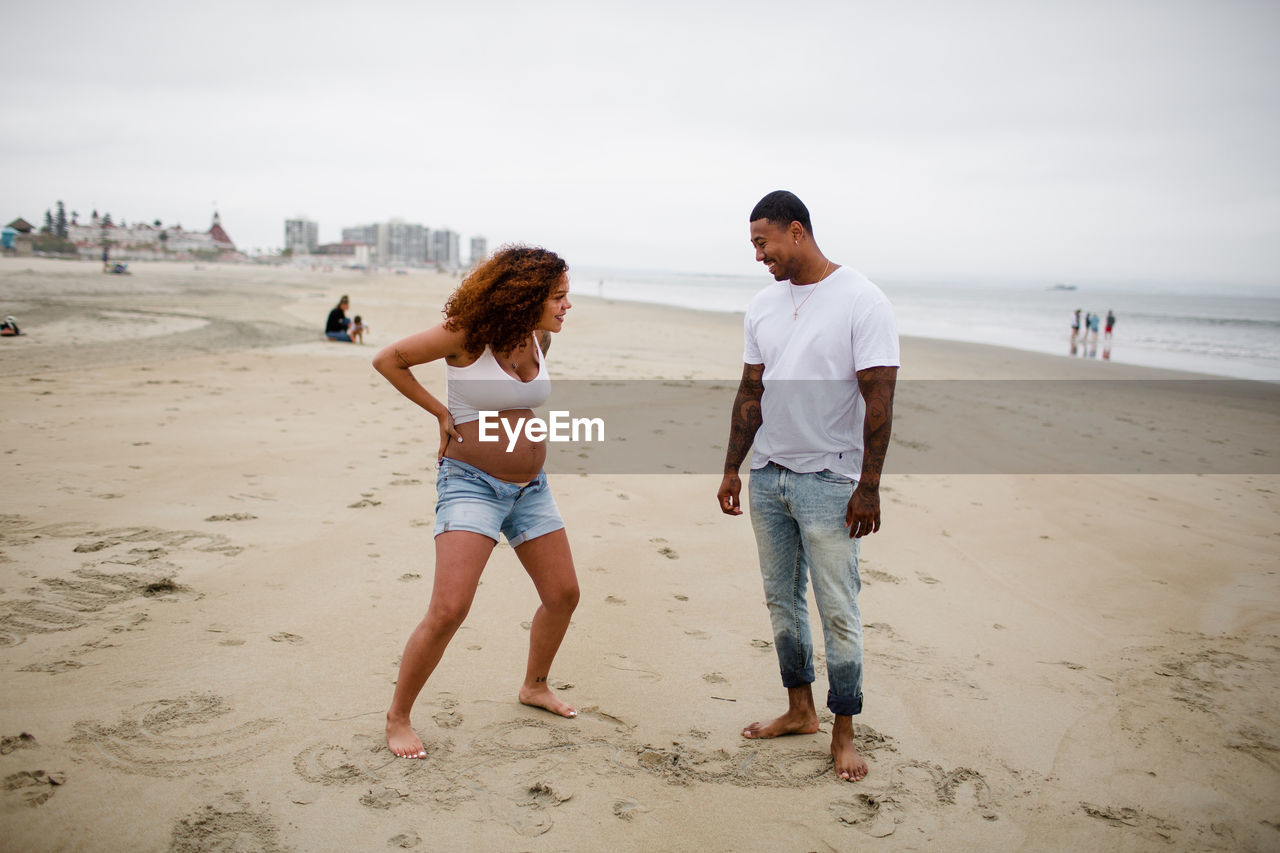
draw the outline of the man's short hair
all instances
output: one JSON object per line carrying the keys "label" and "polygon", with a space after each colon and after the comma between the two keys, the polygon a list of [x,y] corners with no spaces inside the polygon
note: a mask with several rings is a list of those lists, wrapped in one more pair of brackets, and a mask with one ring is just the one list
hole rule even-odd
{"label": "man's short hair", "polygon": [[792,221],[798,221],[811,236],[813,232],[808,209],[795,194],[784,190],[777,190],[765,195],[753,208],[749,222],[764,219],[776,226],[787,228]]}

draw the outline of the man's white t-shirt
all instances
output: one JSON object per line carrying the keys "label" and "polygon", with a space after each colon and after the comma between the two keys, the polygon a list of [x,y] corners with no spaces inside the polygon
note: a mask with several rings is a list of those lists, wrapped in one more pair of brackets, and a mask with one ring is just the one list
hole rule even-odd
{"label": "man's white t-shirt", "polygon": [[875,366],[900,366],[899,345],[893,311],[888,299],[876,285],[856,271],[843,266],[816,285],[796,286],[788,282],[776,283],[758,293],[749,304],[744,321],[744,363],[764,365],[763,423],[756,435],[750,468],[761,468],[770,462],[803,474],[827,469],[857,481],[861,475],[865,405],[857,383],[856,372]]}

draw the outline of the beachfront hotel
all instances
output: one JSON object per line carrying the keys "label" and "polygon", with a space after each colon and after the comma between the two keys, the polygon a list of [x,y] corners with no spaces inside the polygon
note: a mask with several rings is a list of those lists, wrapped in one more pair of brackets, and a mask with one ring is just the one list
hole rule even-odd
{"label": "beachfront hotel", "polygon": [[100,217],[95,209],[88,223],[82,224],[73,219],[67,226],[67,239],[75,244],[81,257],[98,258],[106,247],[112,258],[126,260],[185,259],[204,256],[232,259],[243,258],[222,226],[219,214],[215,211],[210,228],[206,231],[187,231],[181,225],[163,226],[158,219],[154,223],[136,222],[132,225],[112,222],[109,214]]}

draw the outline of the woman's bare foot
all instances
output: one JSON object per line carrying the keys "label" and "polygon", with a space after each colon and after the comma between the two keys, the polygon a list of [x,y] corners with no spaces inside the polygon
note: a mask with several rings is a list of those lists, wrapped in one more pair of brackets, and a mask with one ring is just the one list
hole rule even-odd
{"label": "woman's bare foot", "polygon": [[386,725],[386,734],[388,747],[396,755],[402,758],[419,759],[426,757],[426,752],[421,741],[407,720],[402,722],[392,720],[389,716]]}
{"label": "woman's bare foot", "polygon": [[743,737],[751,739],[768,738],[792,734],[811,734],[819,731],[819,722],[816,712],[805,709],[791,708],[784,714],[769,722],[754,722],[743,729],[741,733]]}
{"label": "woman's bare foot", "polygon": [[832,735],[831,750],[836,773],[844,781],[859,781],[866,777],[869,769],[867,763],[857,751],[854,744],[851,718],[837,716]]}
{"label": "woman's bare foot", "polygon": [[520,689],[518,697],[522,704],[547,710],[555,714],[568,718],[576,717],[577,713],[576,709],[559,699],[544,681],[532,687],[525,685]]}

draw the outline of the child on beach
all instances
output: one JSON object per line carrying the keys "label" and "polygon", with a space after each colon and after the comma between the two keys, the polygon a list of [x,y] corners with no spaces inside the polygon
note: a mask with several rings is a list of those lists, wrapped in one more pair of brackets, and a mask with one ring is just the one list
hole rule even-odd
{"label": "child on beach", "polygon": [[369,327],[363,323],[361,315],[356,315],[353,319],[353,324],[350,333],[352,340],[357,343],[363,343],[363,336]]}

